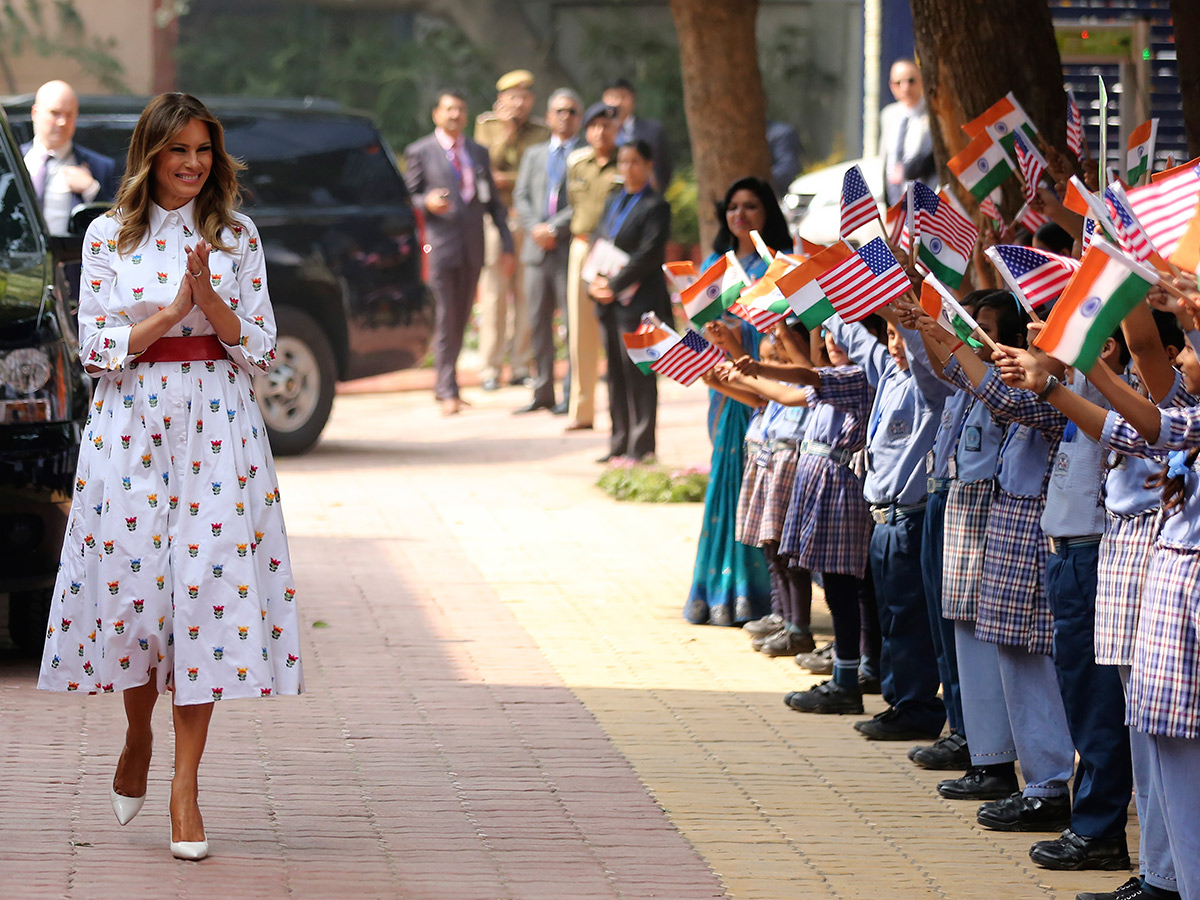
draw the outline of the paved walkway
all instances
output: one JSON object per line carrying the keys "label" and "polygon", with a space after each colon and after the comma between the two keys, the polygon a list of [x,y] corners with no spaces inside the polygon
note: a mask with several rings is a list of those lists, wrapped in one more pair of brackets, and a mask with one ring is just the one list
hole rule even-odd
{"label": "paved walkway", "polygon": [[[782,693],[814,682],[790,662],[753,655],[740,631],[690,626],[679,617],[691,570],[699,506],[615,504],[593,487],[604,433],[561,435],[561,418],[508,415],[528,394],[516,389],[467,395],[476,407],[445,421],[425,393],[363,393],[339,397],[330,429],[314,453],[279,465],[305,624],[307,695],[218,707],[202,777],[202,802],[214,855],[200,865],[174,862],[167,853],[170,730],[165,702],[155,714],[159,744],[146,811],[122,830],[108,811],[107,788],[120,746],[122,713],[116,697],[60,697],[34,691],[35,667],[0,650],[0,899],[9,900],[139,898],[404,898],[438,900],[621,898],[993,898],[1066,898],[1123,881],[1123,874],[1058,874],[1035,868],[1025,855],[1034,836],[987,833],[974,826],[972,805],[943,802],[931,790],[941,774],[913,768],[902,745],[867,743],[844,718],[804,717],[782,706]],[[706,461],[702,392],[666,386],[660,418],[660,456],[681,466]]]}

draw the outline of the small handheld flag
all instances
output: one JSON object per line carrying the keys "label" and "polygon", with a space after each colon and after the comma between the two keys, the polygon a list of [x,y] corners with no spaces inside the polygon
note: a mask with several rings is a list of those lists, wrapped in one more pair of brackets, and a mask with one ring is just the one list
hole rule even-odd
{"label": "small handheld flag", "polygon": [[673,293],[679,294],[694,283],[700,276],[694,263],[688,260],[664,263],[662,269],[668,284],[672,289]]}
{"label": "small handheld flag", "polygon": [[1200,166],[1193,164],[1189,167],[1184,167],[1169,179],[1161,180],[1156,177],[1150,185],[1130,189],[1127,193],[1127,199],[1130,207],[1151,241],[1163,257],[1170,257],[1177,249],[1200,196]]}
{"label": "small handheld flag", "polygon": [[757,230],[751,230],[750,235],[753,245],[760,256],[766,263],[770,264],[776,258],[776,251],[767,245]]}
{"label": "small handheld flag", "polygon": [[854,165],[847,169],[844,176],[840,205],[841,220],[839,233],[842,237],[846,237],[859,228],[873,221],[878,221],[878,206],[858,166]]}
{"label": "small handheld flag", "polygon": [[1058,297],[1080,265],[1078,260],[1036,249],[1017,245],[996,245],[988,248],[985,252],[1024,308],[1031,313],[1037,308]]}
{"label": "small handheld flag", "polygon": [[1129,312],[1144,299],[1149,290],[1160,279],[1155,271],[1129,258],[1106,242],[1095,239],[1082,259],[1080,268],[1071,279],[1034,342],[1036,346],[1066,365],[1089,371],[1098,358],[1105,343]]}
{"label": "small handheld flag", "polygon": [[817,276],[816,281],[841,317],[848,322],[858,321],[912,289],[912,283],[882,238],[875,238],[836,265]]}
{"label": "small handheld flag", "polygon": [[834,314],[834,308],[821,286],[817,282],[817,277],[853,254],[852,249],[843,241],[831,247],[826,248],[776,280],[776,287],[807,329],[813,330]]}
{"label": "small handheld flag", "polygon": [[1021,132],[1016,132],[1014,136],[1014,146],[1020,171],[1025,184],[1024,193],[1027,202],[1032,202],[1037,195],[1037,191],[1042,175],[1047,167],[1046,160],[1027,138],[1023,136]]}
{"label": "small handheld flag", "polygon": [[965,149],[948,161],[947,166],[960,182],[976,199],[981,201],[1013,174],[1013,168],[1002,146],[994,141],[987,133],[982,133],[972,139]]}
{"label": "small handheld flag", "polygon": [[762,277],[743,292],[739,299],[730,306],[728,311],[753,325],[760,333],[764,333],[776,323],[788,315],[791,311],[787,300],[777,288],[775,280],[797,266],[790,257],[779,255],[770,264]]}
{"label": "small handheld flag", "polygon": [[700,326],[719,317],[737,299],[748,280],[732,253],[727,253],[714,261],[693,284],[681,291],[681,301],[687,316],[694,326]]}
{"label": "small handheld flag", "polygon": [[915,223],[915,256],[917,261],[941,280],[955,289],[960,285],[965,275],[978,235],[978,229],[945,192],[935,193],[920,182],[912,182],[909,187],[910,207]]}
{"label": "small handheld flag", "polygon": [[630,359],[645,373],[657,372],[688,386],[723,360],[724,355],[696,332],[689,328],[682,337],[667,325],[644,320],[636,333],[622,335]]}
{"label": "small handheld flag", "polygon": [[[920,304],[923,310],[945,330],[959,339],[973,347],[983,346],[972,335],[978,325],[957,302],[951,291],[934,276],[930,275],[921,283]],[[954,306],[962,311],[961,316],[955,311]],[[953,301],[954,307],[951,307],[949,301]]]}
{"label": "small handheld flag", "polygon": [[1019,129],[1027,136],[1032,144],[1038,139],[1036,130],[1011,91],[1010,92],[981,115],[962,126],[969,138],[974,139],[985,133],[998,143],[1010,160],[1016,160],[1013,145],[1013,136]]}
{"label": "small handheld flag", "polygon": [[1158,118],[1153,118],[1134,129],[1129,138],[1126,156],[1126,179],[1129,185],[1136,187],[1153,168],[1153,157],[1157,138]]}
{"label": "small handheld flag", "polygon": [[1068,109],[1066,133],[1068,147],[1079,161],[1083,161],[1084,133],[1082,115],[1071,90],[1067,90]]}

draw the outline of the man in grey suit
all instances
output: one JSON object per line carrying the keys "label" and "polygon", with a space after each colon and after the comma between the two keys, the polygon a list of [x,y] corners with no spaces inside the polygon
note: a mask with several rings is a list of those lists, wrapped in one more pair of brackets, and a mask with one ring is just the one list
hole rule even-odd
{"label": "man in grey suit", "polygon": [[466,99],[457,91],[443,89],[433,110],[434,132],[406,147],[406,180],[414,205],[424,213],[431,287],[436,300],[434,350],[436,376],[435,397],[441,402],[443,415],[458,414],[462,405],[455,371],[484,256],[483,214],[486,210],[500,233],[503,250],[501,264],[510,274],[513,267],[513,241],[506,222],[506,210],[496,194],[487,151],[463,133],[468,121]]}
{"label": "man in grey suit", "polygon": [[522,158],[514,191],[514,205],[518,221],[528,238],[522,246],[521,262],[524,266],[524,283],[530,318],[533,351],[537,369],[531,402],[515,411],[520,414],[548,408],[558,414],[566,414],[566,386],[562,406],[556,405],[553,375],[555,357],[554,314],[560,308],[566,321],[567,270],[572,210],[566,188],[567,157],[576,146],[582,118],[582,100],[576,92],[566,88],[555,91],[548,100],[547,121],[551,130],[551,140],[530,147]]}
{"label": "man in grey suit", "polygon": [[665,194],[673,173],[673,163],[665,128],[660,121],[636,116],[636,92],[631,82],[621,77],[606,85],[601,95],[604,103],[617,109],[619,126],[617,141],[619,147],[637,140],[645,141],[650,147],[654,157],[653,166],[653,185],[660,194]]}

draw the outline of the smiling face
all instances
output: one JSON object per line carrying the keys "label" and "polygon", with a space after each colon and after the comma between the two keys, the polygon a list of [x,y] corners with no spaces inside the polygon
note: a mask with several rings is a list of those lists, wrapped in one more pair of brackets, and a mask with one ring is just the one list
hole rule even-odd
{"label": "smiling face", "polygon": [[153,191],[154,202],[164,209],[177,209],[198,196],[211,171],[213,157],[211,136],[207,125],[199,119],[191,119],[154,158],[152,167],[154,184]]}
{"label": "smiling face", "polygon": [[740,189],[733,194],[726,210],[726,223],[732,235],[737,239],[739,246],[750,240],[750,231],[762,231],[765,223],[765,210],[759,197],[750,189]]}

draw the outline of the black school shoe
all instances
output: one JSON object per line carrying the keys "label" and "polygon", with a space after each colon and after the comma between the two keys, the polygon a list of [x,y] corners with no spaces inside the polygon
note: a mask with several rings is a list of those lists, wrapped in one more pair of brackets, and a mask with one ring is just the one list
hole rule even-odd
{"label": "black school shoe", "polygon": [[931,740],[937,738],[941,731],[940,727],[935,731],[918,727],[907,721],[902,712],[891,706],[889,709],[869,720],[855,723],[854,727],[869,740],[889,741],[894,740]]}
{"label": "black school shoe", "polygon": [[1032,861],[1042,867],[1054,870],[1117,870],[1130,868],[1130,859],[1125,836],[1110,838],[1087,837],[1078,835],[1068,828],[1058,839],[1036,842],[1028,852]]}
{"label": "black school shoe", "polygon": [[970,754],[966,739],[960,734],[953,732],[930,745],[913,747],[908,753],[908,758],[918,765],[932,770],[970,769]]}
{"label": "black school shoe", "polygon": [[1076,900],[1149,900],[1152,896],[1144,891],[1140,878],[1135,877],[1130,879],[1112,892],[1097,893],[1091,892],[1084,892],[1076,894]]}
{"label": "black school shoe", "polygon": [[784,699],[785,704],[796,711],[823,714],[860,714],[864,711],[861,695],[828,680],[806,691],[797,691],[787,694]]}
{"label": "black school shoe", "polygon": [[971,767],[961,778],[946,780],[938,783],[937,790],[940,796],[953,800],[993,800],[1008,797],[1019,790],[1019,785],[1015,774],[1011,768],[1000,774],[989,772],[985,767]]}
{"label": "black school shoe", "polygon": [[1070,796],[1044,797],[1025,797],[1018,791],[1006,798],[984,803],[977,812],[977,822],[982,826],[991,830],[1016,832],[1027,831],[1056,832],[1070,826],[1071,814]]}

